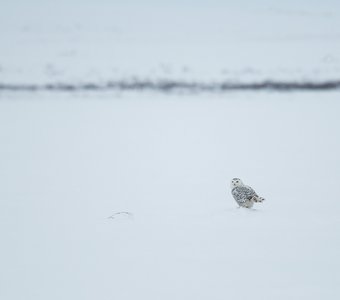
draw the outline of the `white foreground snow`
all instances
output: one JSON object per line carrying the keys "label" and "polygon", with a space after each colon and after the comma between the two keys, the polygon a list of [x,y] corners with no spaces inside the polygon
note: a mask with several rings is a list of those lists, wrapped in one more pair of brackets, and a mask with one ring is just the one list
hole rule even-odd
{"label": "white foreground snow", "polygon": [[[340,299],[340,203],[338,194],[340,178],[339,92],[306,93],[238,93],[182,96],[141,93],[117,95],[103,94],[2,94],[0,102],[0,234],[1,238],[0,261],[0,298],[5,300],[116,299],[145,299],[150,300],[197,299]],[[268,200],[254,210],[237,209],[229,189],[229,179],[238,176]],[[107,218],[119,211],[130,211],[134,216],[120,214],[115,218]]]}

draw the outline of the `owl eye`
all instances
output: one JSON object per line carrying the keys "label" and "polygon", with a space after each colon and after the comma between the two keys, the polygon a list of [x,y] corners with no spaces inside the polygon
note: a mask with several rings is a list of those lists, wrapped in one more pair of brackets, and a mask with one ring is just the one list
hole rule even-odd
{"label": "owl eye", "polygon": [[237,184],[239,181],[236,181]]}

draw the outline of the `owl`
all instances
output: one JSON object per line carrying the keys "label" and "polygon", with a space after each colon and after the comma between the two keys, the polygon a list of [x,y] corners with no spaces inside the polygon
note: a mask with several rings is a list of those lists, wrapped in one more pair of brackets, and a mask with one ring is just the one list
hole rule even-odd
{"label": "owl", "polygon": [[250,187],[243,184],[243,182],[238,178],[233,178],[231,182],[231,192],[234,198],[240,207],[251,208],[255,202],[261,202],[265,200],[264,198],[258,196],[254,190]]}

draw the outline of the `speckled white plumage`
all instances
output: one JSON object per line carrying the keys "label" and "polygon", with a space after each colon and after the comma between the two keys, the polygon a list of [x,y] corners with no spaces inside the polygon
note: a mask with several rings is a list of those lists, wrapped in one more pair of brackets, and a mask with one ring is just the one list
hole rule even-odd
{"label": "speckled white plumage", "polygon": [[244,184],[239,178],[233,178],[231,182],[231,192],[235,200],[238,204],[240,207],[251,208],[254,204],[256,202],[261,202],[265,199],[259,196],[258,196],[256,192],[250,187],[245,185]]}

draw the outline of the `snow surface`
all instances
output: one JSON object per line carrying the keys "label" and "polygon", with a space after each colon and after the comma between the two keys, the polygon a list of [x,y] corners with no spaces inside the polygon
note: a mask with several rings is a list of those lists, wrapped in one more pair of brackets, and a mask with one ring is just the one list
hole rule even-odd
{"label": "snow surface", "polygon": [[[340,299],[340,200],[338,194],[340,178],[340,92],[275,92],[173,93],[104,91],[76,92],[47,91],[29,92],[0,90],[0,300],[88,300],[99,299],[130,300],[205,300]],[[264,80],[317,81],[340,79],[340,6],[337,0],[238,1],[234,0],[186,1],[32,0],[0,0],[0,84],[104,83],[111,80],[168,80],[210,82],[234,81],[253,82]],[[267,199],[253,210],[237,209],[230,192],[229,180],[237,176]]]}
{"label": "snow surface", "polygon": [[0,0],[0,33],[1,37],[0,58],[0,83],[85,82],[100,82],[111,80],[138,78],[152,80],[160,79],[208,81],[225,80],[241,81],[276,80],[324,80],[339,79],[340,67],[340,2],[336,0],[292,0],[280,1],[258,0],[247,1],[243,0],[180,0],[166,1],[144,0],[96,0],[32,0],[28,1],[12,0]]}
{"label": "snow surface", "polygon": [[[120,96],[70,94],[9,94],[0,100],[0,183],[0,225],[1,247],[0,298],[8,300],[29,299],[301,299],[338,299],[340,295],[340,218],[339,183],[340,179],[339,92],[317,93],[231,93],[223,95],[166,95],[129,93]],[[229,188],[229,180],[237,175],[268,200],[253,210],[237,209]],[[132,216],[122,214],[108,218],[119,211],[131,212]]]}

